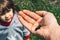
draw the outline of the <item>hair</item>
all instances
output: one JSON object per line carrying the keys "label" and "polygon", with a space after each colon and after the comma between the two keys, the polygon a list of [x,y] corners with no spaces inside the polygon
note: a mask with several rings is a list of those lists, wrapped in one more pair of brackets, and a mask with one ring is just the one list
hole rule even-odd
{"label": "hair", "polygon": [[11,7],[12,8],[14,13],[15,10],[18,11],[16,7],[16,6],[12,0],[0,0],[0,15],[6,14],[5,13],[10,11]]}

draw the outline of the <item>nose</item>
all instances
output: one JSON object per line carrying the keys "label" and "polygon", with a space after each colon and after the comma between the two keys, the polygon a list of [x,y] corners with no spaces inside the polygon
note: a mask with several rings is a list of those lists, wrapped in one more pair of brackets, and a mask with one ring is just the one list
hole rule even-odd
{"label": "nose", "polygon": [[5,16],[6,19],[9,19],[10,17],[7,13]]}

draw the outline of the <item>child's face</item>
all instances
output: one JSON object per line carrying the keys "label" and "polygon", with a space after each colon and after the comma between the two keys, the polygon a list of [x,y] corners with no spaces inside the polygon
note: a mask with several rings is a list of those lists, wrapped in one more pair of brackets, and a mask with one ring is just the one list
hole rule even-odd
{"label": "child's face", "polygon": [[10,22],[13,16],[13,11],[14,10],[10,9],[11,10],[3,15],[0,15],[0,20],[2,20],[4,22]]}

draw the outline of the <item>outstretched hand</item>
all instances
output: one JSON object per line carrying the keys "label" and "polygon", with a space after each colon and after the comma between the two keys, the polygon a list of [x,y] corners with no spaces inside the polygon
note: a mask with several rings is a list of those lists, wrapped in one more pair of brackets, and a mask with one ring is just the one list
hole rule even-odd
{"label": "outstretched hand", "polygon": [[[28,10],[24,10],[19,12],[18,18],[19,18],[20,21],[30,32],[32,32],[33,34],[36,34],[42,36],[47,39],[48,37],[52,37],[53,39],[52,40],[56,39],[53,36],[58,36],[55,33],[58,33],[59,34],[60,33],[59,29],[60,30],[59,24],[57,23],[57,21],[54,15],[51,13],[50,12],[46,12],[46,11],[36,11],[35,13]],[[39,26],[39,25],[41,25]],[[39,27],[39,28],[38,27]],[[38,29],[37,29],[38,28]],[[59,32],[59,33],[58,33]]]}
{"label": "outstretched hand", "polygon": [[33,33],[35,34],[36,32],[35,31],[37,27],[37,26],[41,25],[39,24],[42,19],[43,18],[33,12],[26,10],[23,11],[21,11],[20,10],[19,15],[18,17],[22,24],[29,30]]}

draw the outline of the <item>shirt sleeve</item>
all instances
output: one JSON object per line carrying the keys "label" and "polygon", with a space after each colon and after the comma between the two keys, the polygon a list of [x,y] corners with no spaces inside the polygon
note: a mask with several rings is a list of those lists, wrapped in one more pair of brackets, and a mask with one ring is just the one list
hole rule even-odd
{"label": "shirt sleeve", "polygon": [[23,35],[24,37],[28,39],[29,37],[30,39],[30,33],[24,26]]}

